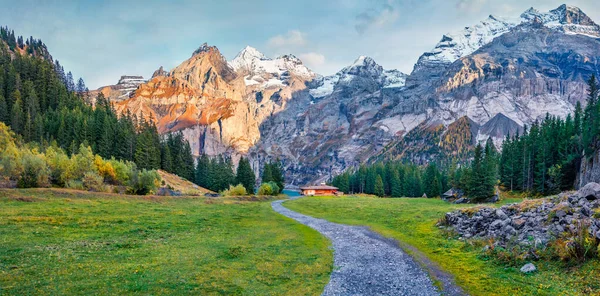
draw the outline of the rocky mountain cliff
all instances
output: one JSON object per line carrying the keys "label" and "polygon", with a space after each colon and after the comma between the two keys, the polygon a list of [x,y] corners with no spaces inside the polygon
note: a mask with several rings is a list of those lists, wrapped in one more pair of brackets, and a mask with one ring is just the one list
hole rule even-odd
{"label": "rocky mountain cliff", "polygon": [[385,70],[371,58],[363,56],[334,75],[324,77],[314,73],[292,54],[270,59],[252,47],[246,47],[229,63],[215,47],[203,45],[186,61],[169,72],[159,68],[150,81],[141,84],[129,99],[116,103],[116,109],[142,115],[157,122],[161,132],[182,131],[192,144],[194,153],[249,155],[256,169],[267,159],[282,158],[291,183],[298,184],[326,179],[347,168],[372,159],[406,158],[418,162],[426,162],[453,153],[457,157],[465,157],[476,142],[491,139],[499,146],[506,133],[513,133],[548,113],[562,117],[573,111],[575,104],[585,99],[586,81],[592,73],[600,74],[600,27],[576,7],[564,5],[548,12],[540,12],[532,8],[513,19],[492,16],[478,24],[458,32],[445,34],[434,49],[420,56],[410,76],[395,70]]}
{"label": "rocky mountain cliff", "polygon": [[260,137],[259,126],[264,119],[284,109],[288,101],[296,91],[306,89],[305,82],[315,75],[303,65],[300,60],[290,55],[271,60],[252,48],[248,47],[241,51],[233,61],[229,62],[224,58],[216,47],[203,44],[189,59],[168,72],[161,67],[153,75],[152,79],[139,85],[129,99],[116,102],[115,107],[118,112],[129,112],[157,123],[159,132],[164,133],[182,131],[192,146],[193,154],[198,155],[204,153],[211,155],[229,154],[236,156],[247,153],[250,147],[254,146]]}
{"label": "rocky mountain cliff", "polygon": [[125,100],[129,98],[133,92],[137,89],[139,85],[146,82],[142,76],[134,76],[122,75],[117,84],[113,85],[105,86],[98,89],[90,92],[90,96],[94,98],[100,93],[101,93],[108,99],[112,102],[117,102]]}

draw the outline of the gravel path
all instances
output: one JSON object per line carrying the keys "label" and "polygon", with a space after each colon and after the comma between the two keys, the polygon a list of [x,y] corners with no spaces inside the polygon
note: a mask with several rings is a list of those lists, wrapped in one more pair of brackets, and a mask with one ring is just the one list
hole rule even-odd
{"label": "gravel path", "polygon": [[[394,240],[385,238],[365,227],[338,224],[297,213],[286,208],[282,204],[283,200],[273,201],[271,206],[276,212],[293,219],[314,229],[330,239],[334,252],[334,267],[331,278],[322,295],[440,295],[440,293],[424,270],[417,264],[413,258],[405,253]],[[456,294],[447,291],[443,294]]]}

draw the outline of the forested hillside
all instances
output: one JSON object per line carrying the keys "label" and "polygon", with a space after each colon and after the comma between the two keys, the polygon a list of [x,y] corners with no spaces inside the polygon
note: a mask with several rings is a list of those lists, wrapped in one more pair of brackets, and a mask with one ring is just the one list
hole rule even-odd
{"label": "forested hillside", "polygon": [[[113,158],[120,160],[135,162],[138,168],[148,170],[161,168],[190,180],[194,180],[194,162],[189,145],[180,134],[174,134],[164,137],[160,137],[154,124],[127,114],[116,114],[110,102],[100,94],[94,101],[96,106],[92,106],[84,81],[80,78],[76,84],[70,71],[66,73],[58,60],[54,61],[43,42],[30,38],[23,42],[23,37],[15,37],[15,33],[7,28],[0,28],[0,121],[5,123],[23,143],[33,143],[42,151],[51,146],[62,149],[70,156],[79,152],[81,146],[90,147],[93,152],[106,159]],[[4,176],[15,180],[19,176]]]}

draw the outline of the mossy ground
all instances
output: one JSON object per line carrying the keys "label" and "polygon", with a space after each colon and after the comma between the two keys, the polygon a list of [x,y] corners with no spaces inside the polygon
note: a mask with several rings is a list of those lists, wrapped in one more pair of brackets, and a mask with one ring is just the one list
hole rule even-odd
{"label": "mossy ground", "polygon": [[328,241],[315,231],[273,212],[269,201],[263,198],[243,199],[218,199],[120,196],[112,194],[101,194],[59,189],[34,189],[30,190],[0,190],[0,294],[13,295],[87,295],[158,294],[181,295],[186,294],[209,295],[289,295],[290,291],[297,295],[319,295],[329,279],[333,260]]}
{"label": "mossy ground", "polygon": [[[600,295],[600,260],[593,260],[581,265],[569,266],[559,261],[538,261],[533,263],[538,267],[538,272],[526,275],[521,273],[518,266],[505,265],[492,258],[482,256],[481,246],[464,242],[453,238],[449,238],[434,225],[446,212],[466,207],[470,205],[453,205],[438,199],[409,199],[405,198],[395,199],[386,199],[362,197],[311,197],[285,202],[284,206],[301,213],[339,223],[368,226],[385,236],[395,238],[416,248],[447,271],[455,276],[456,283],[473,295]],[[521,201],[519,199],[504,199],[501,204]]]}

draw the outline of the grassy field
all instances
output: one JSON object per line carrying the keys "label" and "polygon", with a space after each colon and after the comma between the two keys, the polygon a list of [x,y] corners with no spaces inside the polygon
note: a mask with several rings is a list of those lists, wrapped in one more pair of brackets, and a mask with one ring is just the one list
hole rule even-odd
{"label": "grassy field", "polygon": [[311,229],[273,212],[268,201],[245,201],[234,199],[139,197],[89,193],[65,190],[40,189],[36,190],[0,190],[0,294],[21,295],[79,295],[166,294],[289,295],[290,291],[298,295],[319,295],[327,282],[332,268],[332,254],[327,240]]}
{"label": "grassy field", "polygon": [[[494,260],[481,256],[481,248],[473,246],[459,240],[446,238],[435,225],[437,221],[444,213],[465,206],[449,204],[438,199],[383,199],[363,197],[312,197],[284,202],[285,206],[293,210],[316,217],[323,218],[333,222],[355,225],[365,225],[382,234],[408,244],[416,248],[447,271],[454,275],[457,283],[472,295],[600,295],[600,261],[594,260],[580,266],[566,266],[560,262],[534,262],[540,271],[529,275],[521,274],[517,267],[503,265]],[[516,202],[520,199],[506,199],[503,203]]]}

